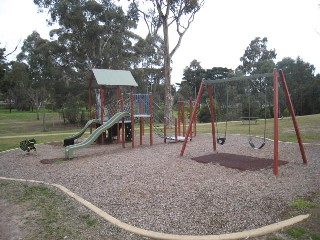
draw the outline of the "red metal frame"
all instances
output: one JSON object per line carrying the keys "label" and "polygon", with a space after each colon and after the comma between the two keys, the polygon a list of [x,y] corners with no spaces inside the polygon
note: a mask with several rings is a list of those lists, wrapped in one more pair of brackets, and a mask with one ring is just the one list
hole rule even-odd
{"label": "red metal frame", "polygon": [[166,129],[167,119],[168,118],[164,117],[164,143],[166,143]]}
{"label": "red metal frame", "polygon": [[153,115],[152,108],[152,93],[149,93],[149,110],[150,116],[149,121],[150,125],[149,123],[150,127],[150,145],[153,145],[153,124],[152,126],[153,121],[153,117],[152,113]]}
{"label": "red metal frame", "polygon": [[278,123],[278,76],[277,71],[275,68],[273,71],[273,88],[274,94],[273,92],[274,98],[273,97],[274,113],[274,156],[273,169],[274,175],[278,176],[278,128],[279,130]]}
{"label": "red metal frame", "polygon": [[131,128],[132,144],[132,148],[134,148],[135,143],[135,139],[133,138],[135,138],[134,134],[135,136],[134,127],[134,97],[133,95],[134,91],[132,86],[131,88],[130,97],[131,113]]}
{"label": "red metal frame", "polygon": [[[203,92],[204,86],[204,82],[202,81],[200,86],[196,102],[194,108],[192,112],[192,118],[191,116],[192,121],[190,122],[188,127],[186,136],[188,136],[189,136],[190,132],[192,129],[192,123],[195,118],[196,112],[197,107],[199,103]],[[184,140],[182,148],[180,154],[180,156],[183,156],[186,146],[188,139],[187,137]]]}
{"label": "red metal frame", "polygon": [[[278,106],[279,99],[278,88],[278,73],[277,69],[273,69],[273,88],[274,94],[273,98],[274,114],[274,156],[273,169],[274,175],[278,176],[278,169],[279,147],[279,134],[278,111],[279,113]],[[303,145],[301,136],[296,119],[294,110],[284,75],[283,71],[279,70],[280,79],[283,89],[285,93],[287,103],[292,119],[298,141],[303,162],[305,165],[307,162],[307,160]],[[216,141],[214,119],[214,103],[212,95],[213,91],[212,85],[208,85],[208,91],[210,103],[211,123],[212,128],[213,150],[216,151]],[[194,120],[196,112],[196,109],[200,101],[203,91],[204,86],[204,82],[202,80],[200,87],[194,108],[192,114],[191,118],[192,120],[189,124],[186,136],[189,136],[190,132],[192,129],[192,123]],[[186,146],[187,142],[187,138],[185,138],[180,154],[180,156],[183,156]]]}
{"label": "red metal frame", "polygon": [[[122,135],[121,133],[122,137],[122,147],[125,148],[125,125],[124,118],[122,118]],[[124,98],[122,93],[121,96],[121,111],[124,112]]]}

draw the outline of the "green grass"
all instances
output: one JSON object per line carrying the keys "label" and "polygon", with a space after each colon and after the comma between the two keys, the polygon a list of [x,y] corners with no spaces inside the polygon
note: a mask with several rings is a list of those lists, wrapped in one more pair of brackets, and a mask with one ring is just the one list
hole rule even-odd
{"label": "green grass", "polygon": [[27,213],[24,226],[26,234],[25,239],[77,239],[89,239],[90,235],[97,236],[93,233],[95,225],[99,227],[100,221],[92,216],[87,210],[79,210],[75,208],[73,203],[61,193],[44,185],[6,181],[0,179],[0,199],[6,199],[12,204],[16,204],[23,207]]}
{"label": "green grass", "polygon": [[[40,120],[36,119],[37,115],[35,112],[27,111],[18,111],[13,109],[11,113],[6,109],[0,108],[0,147],[0,151],[4,151],[10,149],[19,147],[20,141],[27,139],[36,138],[37,144],[41,143],[57,141],[62,142],[65,137],[79,131],[81,129],[81,125],[73,126],[69,124],[65,124],[57,112],[47,111],[46,114],[46,132],[43,131],[43,126],[42,115],[40,112]],[[13,138],[1,138],[2,137],[6,137],[9,136]],[[84,137],[88,136],[85,133]],[[45,136],[38,136],[40,135],[47,135]]]}
{"label": "green grass", "polygon": [[[24,112],[12,110],[12,113],[4,109],[0,109],[0,137],[7,136],[15,137],[13,138],[0,138],[0,151],[4,151],[10,149],[19,147],[19,142],[28,138],[36,138],[37,143],[42,143],[56,141],[62,142],[65,137],[79,131],[83,125],[73,126],[64,124],[58,113],[49,111],[46,114],[46,132],[42,132],[42,115],[40,115],[40,120],[36,120],[36,112]],[[304,143],[320,143],[320,129],[319,125],[320,119],[320,114],[315,115],[299,116],[298,115],[297,120],[301,135]],[[291,117],[287,117],[279,120],[279,139],[282,141],[297,142],[296,136]],[[249,131],[249,126],[240,121],[228,122],[227,134],[239,134],[248,135]],[[251,135],[263,137],[264,131],[264,119],[259,119],[256,124],[250,125]],[[211,133],[211,123],[197,123],[197,133]],[[266,136],[268,138],[273,139],[273,119],[267,119]],[[225,129],[225,123],[218,123],[218,131],[223,134]],[[174,128],[168,129],[167,130],[168,135],[174,135]],[[145,124],[145,132],[148,132],[148,124]],[[163,124],[157,124],[159,128],[163,129]],[[139,128],[139,124],[138,123],[135,128],[137,132]],[[38,136],[38,135],[48,134],[46,136]],[[31,137],[24,137],[24,135],[28,135]]]}
{"label": "green grass", "polygon": [[[303,142],[308,143],[320,143],[320,114],[315,114],[317,115],[298,116],[297,121],[299,127]],[[297,140],[294,128],[291,117],[287,117],[279,120],[279,139],[282,141],[297,142]],[[238,134],[249,135],[249,124],[244,124],[240,121],[231,121],[227,123],[227,134]],[[250,124],[250,131],[252,135],[257,136],[263,137],[264,133],[264,119],[258,119],[257,124]],[[211,123],[201,123],[197,125],[197,133],[207,133],[211,132]],[[273,139],[274,135],[273,128],[273,119],[267,119],[266,132],[266,137],[268,138]],[[219,129],[220,134],[224,134],[225,128],[225,122],[219,122],[215,127]],[[170,130],[171,134],[174,130]]]}
{"label": "green grass", "polygon": [[[301,198],[296,198],[292,200],[289,204],[289,206],[291,206],[300,210],[303,210],[307,208],[317,207],[320,208],[320,202],[316,203],[318,202],[313,202],[306,200],[305,200]],[[320,196],[319,199],[320,201]]]}

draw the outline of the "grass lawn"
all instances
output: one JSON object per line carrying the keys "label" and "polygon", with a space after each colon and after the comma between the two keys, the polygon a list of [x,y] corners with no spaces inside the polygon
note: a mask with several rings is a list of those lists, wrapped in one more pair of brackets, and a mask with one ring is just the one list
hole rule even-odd
{"label": "grass lawn", "polygon": [[[13,212],[16,207],[21,208],[25,215],[25,229],[27,233],[27,239],[62,239],[67,237],[69,239],[88,239],[93,236],[99,239],[110,239],[104,235],[100,235],[103,231],[103,223],[87,210],[80,210],[69,200],[65,196],[54,190],[45,186],[12,182],[0,180],[0,199],[9,202]],[[32,112],[24,112],[14,111],[11,113],[7,110],[0,109],[0,151],[19,147],[19,142],[27,138],[31,138],[35,137],[38,143],[57,141],[62,142],[65,137],[79,131],[82,127],[81,125],[75,126],[64,124],[58,113],[48,111],[46,114],[46,132],[43,131],[42,116],[40,114],[40,120],[36,120],[36,113]],[[296,215],[301,212],[310,213],[311,217],[307,220],[294,226],[285,229],[277,233],[269,235],[266,239],[305,239],[320,240],[320,231],[318,227],[320,223],[320,192],[307,199],[295,198],[288,204],[289,210],[289,215]],[[320,114],[316,115],[302,116],[297,117],[298,123],[304,143],[320,143]],[[291,118],[279,119],[279,140],[297,142],[294,129]],[[239,121],[234,122],[228,122],[227,134],[242,134],[247,135],[249,126]],[[263,136],[264,128],[264,120],[259,119],[256,125],[250,125],[252,135]],[[211,133],[211,123],[202,123],[197,125],[197,133]],[[273,119],[267,119],[266,137],[273,139]],[[223,134],[225,129],[225,123],[218,123],[219,132]],[[168,129],[168,134],[173,134],[174,129]],[[146,123],[145,129],[147,133],[148,127]],[[138,124],[135,131],[139,131]],[[160,124],[160,129],[164,126]],[[31,211],[31,215],[27,213]]]}
{"label": "grass lawn", "polygon": [[[46,112],[46,117],[45,132],[44,130],[42,118],[42,114],[40,112],[40,120],[36,120],[36,112],[25,112],[13,110],[11,113],[6,109],[0,109],[0,151],[4,151],[10,149],[19,147],[20,141],[30,138],[36,138],[37,143],[42,143],[56,141],[62,142],[65,137],[79,131],[84,125],[75,125],[65,124],[59,114],[59,113],[50,111]],[[297,120],[304,143],[320,143],[320,129],[319,125],[320,121],[320,114],[315,115],[299,116],[298,115]],[[291,118],[290,116],[279,120],[279,140],[284,141],[297,142],[295,132]],[[230,121],[227,125],[227,134],[241,134],[248,135],[249,131],[249,124],[244,124],[240,121]],[[258,119],[257,124],[250,124],[250,131],[252,135],[263,137],[264,131],[264,119]],[[197,123],[197,133],[211,133],[211,123]],[[273,119],[267,119],[266,136],[268,138],[273,139]],[[224,134],[226,124],[223,121],[217,124],[220,135]],[[168,135],[174,135],[174,129],[168,129]],[[134,130],[139,131],[139,125],[138,123]],[[156,124],[162,129],[164,125],[160,124]],[[146,123],[145,128],[146,132],[148,131],[148,127]],[[87,137],[88,133],[83,136]]]}

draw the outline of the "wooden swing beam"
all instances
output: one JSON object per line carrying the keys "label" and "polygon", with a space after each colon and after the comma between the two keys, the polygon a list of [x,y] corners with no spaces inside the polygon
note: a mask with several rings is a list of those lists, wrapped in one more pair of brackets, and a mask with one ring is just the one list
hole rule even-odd
{"label": "wooden swing beam", "polygon": [[[208,92],[210,104],[211,121],[212,131],[213,146],[213,150],[216,151],[216,141],[214,119],[214,104],[212,90],[212,85],[217,83],[221,83],[237,81],[250,80],[254,78],[273,77],[273,86],[274,96],[273,100],[274,108],[274,156],[273,169],[274,175],[278,176],[278,165],[279,151],[278,147],[279,143],[279,138],[278,134],[279,130],[278,117],[278,73],[277,69],[273,69],[273,73],[259,74],[248,76],[234,77],[225,79],[213,80],[202,80],[198,93],[197,99],[196,100],[195,107],[192,112],[191,119],[187,131],[186,136],[189,136],[190,132],[192,129],[192,125],[196,115],[196,109],[200,101],[205,85],[209,86],[208,87]],[[287,103],[291,116],[295,130],[300,149],[301,154],[304,164],[307,164],[307,160],[299,128],[295,116],[294,109],[284,75],[283,71],[279,69],[280,81],[282,86],[285,93]],[[183,156],[187,143],[187,138],[185,138],[183,145],[181,149],[180,156]]]}

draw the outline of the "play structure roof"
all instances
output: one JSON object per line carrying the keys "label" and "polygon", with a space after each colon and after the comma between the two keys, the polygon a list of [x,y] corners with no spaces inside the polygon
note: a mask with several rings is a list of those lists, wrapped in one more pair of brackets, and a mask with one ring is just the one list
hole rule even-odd
{"label": "play structure roof", "polygon": [[101,69],[92,69],[93,77],[94,81],[93,82],[93,87],[97,87],[101,85],[112,86],[134,86],[134,87],[138,86],[130,71],[121,70]]}

